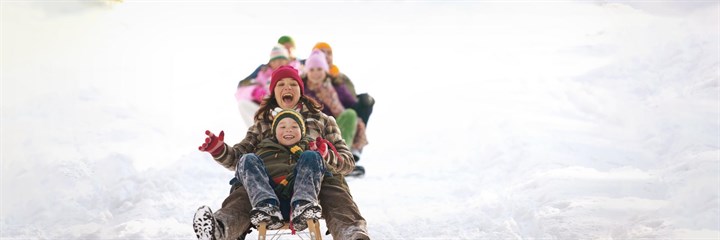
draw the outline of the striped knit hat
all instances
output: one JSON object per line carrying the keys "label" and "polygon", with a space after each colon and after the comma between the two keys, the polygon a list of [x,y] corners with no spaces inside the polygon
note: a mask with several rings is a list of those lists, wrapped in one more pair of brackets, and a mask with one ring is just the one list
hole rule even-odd
{"label": "striped knit hat", "polygon": [[276,59],[289,59],[289,54],[286,48],[282,45],[280,45],[278,44],[273,47],[270,54],[270,59],[268,62],[272,61]]}
{"label": "striped knit hat", "polygon": [[280,120],[284,119],[285,118],[290,118],[297,122],[301,129],[301,138],[305,136],[306,132],[305,124],[302,115],[296,111],[292,110],[284,110],[275,115],[275,116],[272,123],[272,131],[273,137],[276,133],[276,129]]}

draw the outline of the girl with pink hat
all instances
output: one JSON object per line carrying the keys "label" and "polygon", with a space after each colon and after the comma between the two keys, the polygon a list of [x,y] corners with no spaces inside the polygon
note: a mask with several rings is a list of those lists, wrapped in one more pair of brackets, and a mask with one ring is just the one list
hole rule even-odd
{"label": "girl with pink hat", "polygon": [[[354,160],[358,160],[363,147],[368,144],[365,133],[365,123],[351,107],[356,105],[358,100],[344,85],[333,85],[331,77],[329,75],[329,65],[323,52],[318,50],[314,50],[305,61],[305,70],[306,74],[303,78],[306,88],[307,95],[316,99],[326,107],[322,111],[328,115],[335,117],[340,127],[343,138],[348,145],[350,145],[354,156]],[[358,166],[354,173],[359,175],[364,174],[364,169]]]}

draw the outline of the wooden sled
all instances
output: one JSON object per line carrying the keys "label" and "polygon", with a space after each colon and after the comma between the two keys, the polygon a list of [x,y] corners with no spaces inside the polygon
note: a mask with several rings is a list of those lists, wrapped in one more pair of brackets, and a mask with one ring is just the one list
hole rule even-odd
{"label": "wooden sled", "polygon": [[[308,219],[307,221],[308,229],[307,227],[308,234],[307,232],[308,239],[313,240],[321,240],[322,236],[320,232],[320,222],[316,219]],[[283,235],[290,235],[289,222],[284,222],[284,225],[279,229],[277,229],[275,234],[272,234],[270,240],[279,239]],[[263,222],[258,226],[258,240],[267,240],[267,223]],[[305,239],[300,235],[306,231],[301,232],[296,232],[296,236],[301,239]]]}

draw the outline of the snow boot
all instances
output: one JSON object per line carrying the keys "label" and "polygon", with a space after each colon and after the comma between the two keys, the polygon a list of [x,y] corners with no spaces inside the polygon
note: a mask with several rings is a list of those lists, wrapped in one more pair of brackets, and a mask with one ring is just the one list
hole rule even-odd
{"label": "snow boot", "polygon": [[353,156],[355,162],[357,163],[360,159],[361,153],[360,151],[356,149],[352,149],[351,152]]}
{"label": "snow boot", "polygon": [[280,229],[284,225],[282,221],[283,219],[280,209],[277,205],[266,203],[260,203],[250,211],[250,218],[251,224],[257,228],[261,222],[267,222],[267,230],[273,230]]}
{"label": "snow boot", "polygon": [[201,240],[220,240],[224,239],[224,228],[223,224],[215,219],[211,210],[208,206],[200,206],[194,215],[193,226],[194,230],[198,239]]}
{"label": "snow boot", "polygon": [[320,206],[317,202],[309,202],[300,200],[294,204],[293,211],[291,217],[294,229],[298,231],[302,231],[308,227],[307,222],[308,219],[320,219],[322,216],[322,210]]}

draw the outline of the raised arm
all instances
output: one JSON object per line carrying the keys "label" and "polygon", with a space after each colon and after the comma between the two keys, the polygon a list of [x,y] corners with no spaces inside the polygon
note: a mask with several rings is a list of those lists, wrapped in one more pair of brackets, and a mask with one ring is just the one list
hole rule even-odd
{"label": "raised arm", "polygon": [[256,121],[248,130],[244,139],[230,148],[226,143],[223,147],[225,151],[219,152],[217,155],[213,155],[214,160],[231,171],[235,171],[236,165],[239,158],[244,154],[248,153],[252,153],[256,151],[256,147],[264,137],[263,136],[263,125]]}

